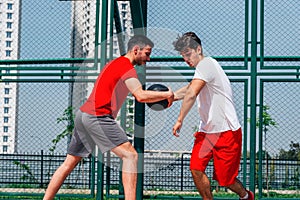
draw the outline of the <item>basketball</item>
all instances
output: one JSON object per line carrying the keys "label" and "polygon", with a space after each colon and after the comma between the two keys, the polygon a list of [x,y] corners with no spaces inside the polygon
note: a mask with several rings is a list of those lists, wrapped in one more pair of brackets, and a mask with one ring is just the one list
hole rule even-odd
{"label": "basketball", "polygon": [[[168,105],[168,100],[166,99],[164,100],[163,100],[156,102],[151,103],[147,103],[147,106],[151,108],[152,110],[159,111],[166,109]],[[147,90],[158,91],[166,91],[170,90],[164,85],[160,84],[154,84],[150,86]]]}

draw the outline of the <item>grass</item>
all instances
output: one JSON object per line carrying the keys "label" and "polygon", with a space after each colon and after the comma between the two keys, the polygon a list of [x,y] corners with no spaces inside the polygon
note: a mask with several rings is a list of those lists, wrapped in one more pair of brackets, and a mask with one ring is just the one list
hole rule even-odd
{"label": "grass", "polygon": [[[194,199],[199,198],[200,200],[200,196],[196,193],[179,193],[175,194],[174,195],[175,191],[168,191],[168,193],[165,193],[164,191],[160,191],[154,194],[147,194],[144,199],[154,199],[158,200],[167,199]],[[300,192],[296,192],[295,194],[283,194],[275,192],[270,192],[267,194],[268,193],[263,193],[263,198],[274,199],[275,200],[282,199],[300,199]],[[0,196],[0,199],[19,200],[40,200],[43,198],[40,196],[12,196],[8,194],[8,196]],[[237,195],[233,193],[229,192],[214,192],[214,197],[216,197],[216,199],[238,199]],[[79,198],[75,196],[73,197],[58,197],[54,200],[96,200],[96,197],[92,198]],[[116,198],[104,198],[104,200],[108,200],[119,199],[115,197]]]}

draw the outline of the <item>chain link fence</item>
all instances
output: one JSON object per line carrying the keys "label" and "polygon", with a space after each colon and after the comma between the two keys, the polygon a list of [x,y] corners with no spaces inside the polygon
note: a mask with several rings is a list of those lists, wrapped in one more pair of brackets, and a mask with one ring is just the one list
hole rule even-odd
{"label": "chain link fence", "polygon": [[[17,1],[0,0],[0,31],[2,43],[0,69],[0,196],[41,196],[56,168],[63,162],[70,136],[59,138],[72,124],[72,115],[86,99],[102,66],[101,62],[106,62],[125,52],[126,41],[135,31],[132,13],[141,11],[129,1],[103,1],[97,0],[51,1],[25,0],[21,4]],[[147,35],[154,41],[155,45],[145,72],[145,87],[158,83],[164,84],[175,90],[187,84],[193,76],[193,70],[189,69],[173,48],[172,43],[178,35],[188,31],[195,31],[202,40],[205,55],[215,57],[225,70],[231,80],[236,108],[243,130],[243,152],[239,177],[249,187],[253,178],[260,200],[266,195],[292,193],[299,199],[300,178],[299,171],[300,154],[298,126],[299,96],[299,38],[300,6],[297,0],[287,0],[274,3],[270,0],[258,1],[229,1],[147,0]],[[186,118],[179,138],[174,137],[171,132],[182,102],[174,102],[171,108],[157,112],[145,106],[144,161],[144,194],[155,195],[162,191],[181,192],[185,195],[194,195],[196,190],[189,169],[190,152],[193,146],[193,135],[199,122],[195,106]],[[59,194],[86,198],[95,196],[98,175],[101,164],[98,157],[83,160],[65,182]],[[103,177],[107,197],[119,189],[120,177],[120,160],[113,156],[104,155],[105,167]],[[134,136],[134,99],[129,95],[127,104],[118,119],[130,135]],[[215,191],[226,191],[213,180],[211,188]],[[251,131],[249,120],[256,120],[255,132]],[[253,79],[257,84],[255,99],[253,100]],[[17,51],[17,57],[7,57],[9,51]],[[213,169],[210,164],[206,172],[211,178]],[[257,112],[255,116],[250,114],[254,102]],[[251,169],[251,159],[255,159],[255,174]],[[16,32],[18,37],[11,39],[8,32]],[[19,15],[18,21],[6,17]],[[101,47],[104,43],[108,46],[105,51],[101,51]],[[253,4],[257,4],[257,13],[253,12]],[[252,52],[254,42],[258,51]],[[103,40],[105,28],[108,35]],[[108,3],[108,10],[101,6]],[[256,16],[259,24],[253,24]],[[253,41],[253,34],[257,36],[257,41]],[[10,42],[18,44],[10,48]],[[16,23],[20,24],[19,28],[14,28]],[[250,138],[255,134],[255,142]],[[251,152],[257,157],[250,157]],[[12,1],[15,6],[10,9]]]}

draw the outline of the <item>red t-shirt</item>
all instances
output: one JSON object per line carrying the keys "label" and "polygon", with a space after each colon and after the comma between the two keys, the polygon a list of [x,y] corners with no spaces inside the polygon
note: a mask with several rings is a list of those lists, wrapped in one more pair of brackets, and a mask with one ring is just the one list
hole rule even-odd
{"label": "red t-shirt", "polygon": [[81,111],[89,114],[98,116],[107,115],[112,115],[115,119],[127,96],[129,91],[125,84],[125,80],[129,78],[137,78],[137,74],[133,66],[128,58],[122,56],[107,64],[103,69],[99,75],[97,79],[93,89],[89,97],[86,102],[82,105],[80,109]]}

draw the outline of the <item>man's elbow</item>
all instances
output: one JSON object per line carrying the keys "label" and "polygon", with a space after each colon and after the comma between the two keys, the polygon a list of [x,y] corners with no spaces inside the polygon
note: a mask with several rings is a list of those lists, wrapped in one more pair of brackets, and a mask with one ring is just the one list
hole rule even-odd
{"label": "man's elbow", "polygon": [[146,101],[146,97],[145,99],[142,95],[138,95],[134,94],[133,95],[137,101],[141,103],[145,103]]}

